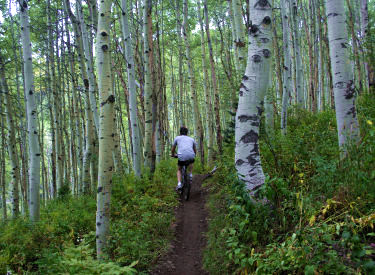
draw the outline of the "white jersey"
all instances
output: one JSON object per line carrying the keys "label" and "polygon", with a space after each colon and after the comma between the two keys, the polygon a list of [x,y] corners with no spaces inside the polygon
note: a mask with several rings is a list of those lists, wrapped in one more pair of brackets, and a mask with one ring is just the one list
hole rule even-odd
{"label": "white jersey", "polygon": [[190,137],[185,135],[181,135],[176,137],[173,143],[173,146],[177,146],[178,148],[177,152],[178,158],[181,161],[193,160],[195,157],[195,153],[193,147],[197,147],[196,143],[193,138]]}

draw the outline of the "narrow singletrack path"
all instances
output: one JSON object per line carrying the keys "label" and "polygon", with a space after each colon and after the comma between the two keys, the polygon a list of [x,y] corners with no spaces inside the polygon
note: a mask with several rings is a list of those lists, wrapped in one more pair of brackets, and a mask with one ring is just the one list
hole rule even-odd
{"label": "narrow singletrack path", "polygon": [[205,208],[205,204],[206,194],[202,187],[202,182],[208,176],[204,175],[194,175],[191,189],[190,198],[188,201],[181,201],[176,211],[175,240],[171,245],[169,252],[159,259],[151,273],[152,274],[157,274],[168,275],[172,274],[177,275],[196,275],[207,274],[202,268],[202,253],[206,243],[204,233],[207,229],[207,212]]}

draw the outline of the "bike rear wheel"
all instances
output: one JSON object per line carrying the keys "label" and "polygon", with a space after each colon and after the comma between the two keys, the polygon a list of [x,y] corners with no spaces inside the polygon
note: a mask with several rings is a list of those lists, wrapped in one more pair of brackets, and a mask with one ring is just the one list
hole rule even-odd
{"label": "bike rear wheel", "polygon": [[187,174],[187,167],[183,165],[181,173],[182,175],[182,187],[180,195],[180,198],[185,200],[186,201],[189,199],[191,186],[190,181]]}

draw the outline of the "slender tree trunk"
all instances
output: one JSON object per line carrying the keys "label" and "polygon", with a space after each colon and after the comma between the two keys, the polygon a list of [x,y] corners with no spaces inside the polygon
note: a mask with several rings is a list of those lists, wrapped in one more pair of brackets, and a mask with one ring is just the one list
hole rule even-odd
{"label": "slender tree trunk", "polygon": [[187,0],[184,0],[183,5],[184,5],[183,12],[183,18],[182,31],[185,43],[186,55],[187,62],[188,66],[188,72],[190,83],[191,98],[193,103],[194,113],[194,119],[195,133],[197,137],[198,148],[198,155],[200,156],[202,164],[204,163],[204,155],[203,134],[202,123],[200,115],[197,97],[196,88],[196,82],[194,72],[194,68],[191,56],[190,44],[190,40],[189,33],[187,29],[188,9],[188,4]]}
{"label": "slender tree trunk", "polygon": [[26,103],[28,126],[29,150],[30,167],[29,165],[29,195],[30,193],[29,202],[29,208],[30,218],[33,223],[39,220],[40,213],[39,206],[39,196],[40,174],[40,151],[38,139],[37,115],[34,94],[34,79],[32,63],[32,55],[30,35],[30,28],[28,12],[28,5],[26,0],[22,0],[20,3],[20,16],[21,32],[23,55],[25,91],[27,104]]}
{"label": "slender tree trunk", "polygon": [[12,213],[14,219],[19,215],[19,192],[20,178],[19,159],[17,151],[17,145],[15,133],[15,128],[13,115],[14,113],[12,104],[5,76],[5,64],[2,56],[0,56],[0,76],[2,91],[4,94],[5,109],[8,128],[7,142],[8,146],[8,153],[10,161],[11,167],[11,172],[12,194],[11,198],[12,204]]}
{"label": "slender tree trunk", "polygon": [[200,0],[198,0],[198,15],[201,31],[201,53],[203,72],[203,84],[207,114],[206,119],[207,117],[207,126],[208,130],[207,131],[208,151],[208,155],[207,159],[209,164],[212,164],[214,151],[214,136],[213,127],[212,104],[211,93],[209,89],[209,84],[206,60],[206,53],[203,22],[200,10],[201,10],[201,5]]}
{"label": "slender tree trunk", "polygon": [[253,197],[257,189],[264,184],[265,177],[261,165],[259,149],[259,129],[264,97],[268,87],[269,79],[268,81],[271,61],[271,39],[272,35],[271,24],[271,6],[268,1],[250,0],[250,7],[251,11],[250,18],[252,24],[249,31],[249,39],[248,58],[246,70],[241,85],[239,93],[239,102],[236,117],[235,142],[235,166],[237,170],[239,178],[244,181],[247,189]]}
{"label": "slender tree trunk", "polygon": [[347,49],[348,48],[347,44],[348,36],[346,26],[346,22],[344,6],[344,0],[326,0],[326,13],[328,22],[328,35],[330,47],[330,56],[332,63],[332,69],[334,93],[339,144],[344,156],[347,151],[347,146],[358,141],[359,137],[359,126],[357,118],[355,103],[355,92],[353,76],[349,60]]}
{"label": "slender tree trunk", "polygon": [[93,67],[93,63],[91,50],[90,43],[86,26],[83,16],[82,0],[77,0],[77,16],[79,24],[80,29],[82,34],[81,38],[82,38],[83,47],[85,60],[86,70],[88,78],[89,86],[89,95],[90,105],[95,126],[97,133],[99,126],[99,119],[97,110],[97,106],[95,96],[97,89]]}
{"label": "slender tree trunk", "polygon": [[[246,56],[246,47],[245,36],[243,28],[244,27],[242,13],[242,1],[240,0],[232,0],[233,13],[234,19],[234,24],[236,36],[235,37],[235,44],[237,49],[240,67],[240,68],[243,68],[244,60],[245,62]],[[241,69],[241,76],[242,74],[243,69]]]}
{"label": "slender tree trunk", "polygon": [[104,0],[100,3],[99,10],[99,15],[96,51],[96,58],[99,92],[100,111],[99,132],[99,167],[97,197],[96,230],[96,235],[97,255],[98,259],[103,259],[104,253],[107,243],[107,239],[109,230],[110,214],[110,202],[112,183],[112,175],[114,170],[112,152],[114,148],[113,130],[114,128],[114,106],[115,98],[112,89],[112,80],[110,56],[110,25],[111,19],[110,17],[112,0]]}
{"label": "slender tree trunk", "polygon": [[[368,14],[368,0],[360,0],[361,4],[361,36],[363,41],[366,41],[368,38],[368,23],[369,19]],[[369,91],[369,87],[371,82],[371,85],[375,85],[375,75],[374,70],[366,60],[365,63],[365,69],[366,83],[366,87],[367,91]],[[366,51],[365,49],[365,53],[366,55]]]}
{"label": "slender tree trunk", "polygon": [[[2,211],[3,221],[6,221],[7,219],[6,197],[6,187],[5,172],[6,174],[5,165],[5,150],[1,150],[0,155],[0,173],[1,193],[1,205]],[[1,139],[2,143],[1,144],[1,148],[5,148],[4,127],[5,123],[2,114],[2,104],[0,104],[0,123],[1,123],[0,127]],[[1,98],[2,97],[0,93],[0,100]],[[2,101],[1,99],[0,102]]]}
{"label": "slender tree trunk", "polygon": [[[237,73],[237,74],[241,72],[240,65],[239,57],[238,48],[236,45],[236,40],[237,38],[235,26],[233,13],[232,0],[227,0],[228,2],[228,10],[232,32],[232,47],[234,50],[234,59],[235,69]],[[203,34],[203,29],[202,32]]]}
{"label": "slender tree trunk", "polygon": [[345,0],[349,11],[348,16],[349,14],[349,27],[351,35],[352,41],[352,46],[354,59],[355,69],[354,77],[355,85],[359,91],[361,93],[363,89],[362,78],[361,65],[360,60],[360,56],[359,52],[358,39],[356,34],[355,21],[353,14],[353,8],[351,5],[349,0]]}
{"label": "slender tree trunk", "polygon": [[290,36],[288,23],[289,13],[289,0],[281,0],[280,5],[281,3],[281,13],[283,29],[283,49],[284,55],[283,78],[283,90],[282,103],[281,126],[281,131],[285,136],[287,129],[287,114],[289,99],[291,91],[291,67],[290,50],[289,43],[290,41],[289,36]]}
{"label": "slender tree trunk", "polygon": [[207,5],[207,0],[204,0],[205,25],[206,29],[207,40],[209,49],[209,53],[211,68],[212,87],[213,86],[215,104],[214,107],[216,126],[216,138],[219,151],[221,153],[223,152],[222,143],[221,125],[220,112],[220,108],[219,91],[218,91],[216,75],[214,60],[213,56],[213,52],[210,35],[209,24],[208,12]]}
{"label": "slender tree trunk", "polygon": [[124,42],[128,76],[129,96],[129,108],[130,114],[131,134],[133,161],[133,169],[136,176],[140,178],[141,172],[141,149],[139,131],[138,127],[137,114],[138,111],[137,106],[137,97],[135,81],[134,55],[132,47],[132,39],[130,35],[129,26],[129,20],[127,0],[122,0],[121,4],[122,12],[122,31]]}
{"label": "slender tree trunk", "polygon": [[153,133],[152,125],[153,119],[152,107],[153,103],[153,98],[152,75],[151,77],[152,69],[152,65],[151,58],[153,54],[152,44],[150,43],[152,40],[152,21],[151,17],[152,5],[152,0],[144,0],[143,6],[144,12],[143,22],[144,40],[144,74],[145,82],[144,87],[145,109],[145,126],[144,149],[144,166],[150,168],[151,168],[152,164],[152,147],[153,139],[152,141]]}
{"label": "slender tree trunk", "polygon": [[295,52],[296,66],[295,71],[296,69],[296,84],[297,100],[297,104],[301,107],[303,108],[305,103],[303,87],[303,70],[301,54],[300,43],[300,38],[299,23],[300,21],[298,15],[298,9],[297,0],[293,0],[292,6],[293,16],[292,15],[293,22],[293,26],[294,46]]}
{"label": "slender tree trunk", "polygon": [[179,93],[178,96],[179,100],[179,104],[178,108],[179,112],[179,126],[181,126],[185,125],[184,109],[183,102],[183,81],[184,79],[182,70],[183,68],[183,62],[182,57],[183,59],[182,38],[181,32],[182,28],[181,19],[180,13],[181,14],[180,8],[181,0],[175,0],[176,2],[176,13],[177,29],[177,33],[179,52],[179,65],[178,69],[179,83],[179,90],[178,88]]}

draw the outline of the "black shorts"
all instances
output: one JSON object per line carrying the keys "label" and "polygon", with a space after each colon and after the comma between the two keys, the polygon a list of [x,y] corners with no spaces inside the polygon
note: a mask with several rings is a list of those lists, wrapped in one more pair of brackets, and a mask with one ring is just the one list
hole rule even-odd
{"label": "black shorts", "polygon": [[185,161],[178,160],[178,166],[187,166],[193,163],[194,163],[195,160],[193,159]]}

